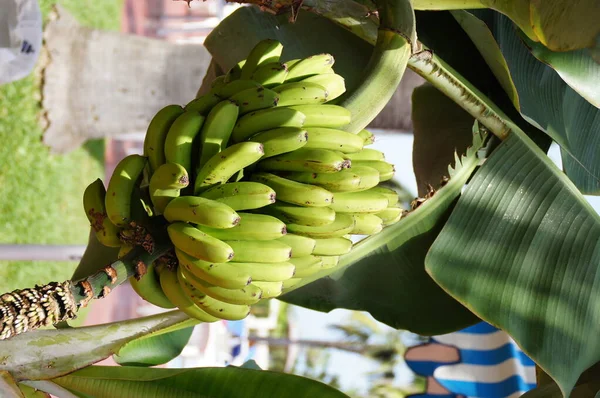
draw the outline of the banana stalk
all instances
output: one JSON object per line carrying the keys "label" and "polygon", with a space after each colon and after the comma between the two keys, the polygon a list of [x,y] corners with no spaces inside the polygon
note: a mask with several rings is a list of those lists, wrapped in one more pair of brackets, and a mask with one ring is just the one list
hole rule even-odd
{"label": "banana stalk", "polygon": [[411,46],[416,44],[415,21],[414,12],[409,0],[378,0],[377,3],[380,20],[376,45],[366,69],[367,71],[360,85],[354,91],[344,95],[337,104],[351,111],[353,120],[342,129],[349,132],[357,133],[367,126],[380,112],[389,101],[396,90],[404,73],[409,58],[412,52]]}

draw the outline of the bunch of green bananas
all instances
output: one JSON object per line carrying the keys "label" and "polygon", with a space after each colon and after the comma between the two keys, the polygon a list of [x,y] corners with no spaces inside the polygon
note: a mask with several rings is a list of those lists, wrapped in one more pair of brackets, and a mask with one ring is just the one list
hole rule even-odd
{"label": "bunch of green bananas", "polygon": [[120,255],[124,255],[140,242],[130,238],[145,220],[162,216],[175,252],[154,262],[140,279],[129,278],[133,288],[147,301],[165,308],[178,307],[192,317],[208,322],[220,319],[237,320],[247,316],[251,305],[263,298],[277,297],[287,288],[324,269],[336,266],[340,257],[352,249],[351,234],[368,235],[379,233],[384,226],[397,222],[402,215],[396,192],[377,185],[392,178],[395,167],[385,161],[383,152],[363,147],[373,142],[373,135],[364,129],[356,135],[339,129],[350,122],[350,111],[331,103],[345,92],[344,78],[332,71],[333,57],[327,53],[281,63],[282,44],[273,40],[264,40],[226,74],[215,79],[209,93],[193,100],[184,107],[169,105],[159,111],[149,125],[144,144],[144,156],[132,155],[122,160],[116,168],[106,191],[100,179],[91,184],[84,194],[84,207],[100,242],[108,246],[122,246]]}

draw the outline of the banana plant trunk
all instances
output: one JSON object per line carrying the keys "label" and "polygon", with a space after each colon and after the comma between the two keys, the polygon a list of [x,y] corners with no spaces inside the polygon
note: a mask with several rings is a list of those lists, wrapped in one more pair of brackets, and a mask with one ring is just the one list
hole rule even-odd
{"label": "banana plant trunk", "polygon": [[87,140],[133,133],[144,133],[152,117],[166,104],[184,104],[194,97],[198,86],[210,63],[210,55],[202,45],[183,45],[142,37],[92,29],[81,26],[62,7],[57,7],[52,20],[47,25],[44,35],[48,57],[43,73],[42,104],[46,122],[44,141],[53,152],[62,153],[75,149]]}

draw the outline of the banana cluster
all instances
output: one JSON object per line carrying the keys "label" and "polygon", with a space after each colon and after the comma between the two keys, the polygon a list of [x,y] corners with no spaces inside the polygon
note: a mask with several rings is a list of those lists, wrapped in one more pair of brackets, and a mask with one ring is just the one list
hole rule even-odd
{"label": "banana cluster", "polygon": [[130,278],[131,285],[142,298],[163,308],[179,308],[190,316],[206,322],[219,319],[238,320],[247,316],[251,305],[264,298],[278,297],[283,290],[320,271],[337,265],[339,257],[352,250],[351,235],[372,235],[400,219],[402,214],[395,191],[377,185],[393,177],[395,167],[385,161],[383,152],[364,147],[373,143],[374,136],[365,130],[355,134],[340,130],[351,121],[350,112],[334,103],[345,91],[344,78],[333,71],[334,58],[327,53],[280,63],[283,46],[275,40],[264,40],[226,74],[213,81],[210,91],[184,106],[169,105],[159,111],[149,125],[144,144],[144,156],[130,155],[118,164],[105,191],[101,180],[93,182],[84,192],[84,208],[99,241],[106,246],[121,246],[120,256],[124,256],[136,245],[145,245],[139,234],[139,226],[156,217],[162,219],[175,250],[151,264],[145,274]]}

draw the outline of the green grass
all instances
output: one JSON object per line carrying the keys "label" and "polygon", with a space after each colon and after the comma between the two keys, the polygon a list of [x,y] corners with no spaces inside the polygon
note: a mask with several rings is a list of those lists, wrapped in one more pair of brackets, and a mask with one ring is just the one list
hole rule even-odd
{"label": "green grass", "polygon": [[[40,100],[41,96],[39,70],[24,79],[0,87],[0,243],[77,244],[86,244],[90,224],[83,213],[81,200],[84,189],[93,180],[104,175],[104,140],[90,141],[80,148],[65,155],[52,155],[42,142],[43,131],[39,124],[41,112]],[[0,261],[0,294],[14,289],[27,287],[55,280],[61,281],[69,278],[77,264],[72,262],[16,262]],[[123,0],[65,0],[57,2],[74,15],[81,24],[103,29],[118,30]],[[56,0],[39,0],[45,22]]]}

